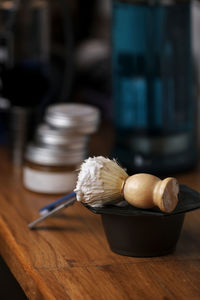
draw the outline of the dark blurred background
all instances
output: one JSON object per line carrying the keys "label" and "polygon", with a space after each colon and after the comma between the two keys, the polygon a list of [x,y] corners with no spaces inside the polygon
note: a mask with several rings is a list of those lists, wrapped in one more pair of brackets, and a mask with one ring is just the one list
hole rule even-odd
{"label": "dark blurred background", "polygon": [[[0,2],[0,76],[1,80],[0,95],[1,95],[0,104],[3,112],[8,107],[18,106],[27,108],[27,110],[32,112],[32,123],[41,121],[44,110],[49,104],[57,102],[63,102],[82,101],[94,104],[104,109],[106,114],[110,114],[108,106],[107,99],[110,95],[110,68],[107,62],[110,56],[109,49],[109,44],[110,30],[109,26],[110,16],[110,1],[95,1],[61,0],[30,0],[12,1],[6,0]],[[5,136],[2,128],[1,140],[3,143]],[[2,113],[2,122],[4,117]]]}
{"label": "dark blurred background", "polygon": [[114,125],[116,136],[115,147],[110,155],[119,157],[123,165],[130,166],[130,171],[167,172],[184,170],[195,165],[197,160],[199,96],[199,40],[198,36],[199,14],[199,1],[161,1],[153,3],[148,1],[141,2],[130,0],[30,0],[0,0],[0,142],[4,143],[9,140],[8,133],[22,132],[30,141],[37,125],[41,122],[46,107],[53,103],[64,102],[81,102],[93,105],[100,109],[102,119]]}
{"label": "dark blurred background", "polygon": [[[90,83],[90,85],[96,84],[100,89],[100,85],[104,86],[107,81],[105,77],[97,73],[105,72],[96,66],[96,73],[89,70],[98,60],[108,58],[108,51],[110,32],[109,22],[110,18],[110,1],[84,1],[54,0],[40,0],[22,1],[1,1],[13,3],[12,11],[2,12],[6,14],[3,22],[8,22],[6,33],[9,35],[10,51],[7,63],[3,68],[7,68],[3,90],[4,95],[12,99],[11,101],[16,102],[28,106],[30,104],[36,105],[36,100],[40,103],[43,101],[45,92],[49,95],[47,102],[58,101],[67,101],[74,91],[73,88],[78,82],[84,85]],[[37,93],[40,89],[41,98],[31,94],[29,91],[25,92],[24,90],[31,88],[31,91]],[[80,80],[80,75],[83,68],[88,74]],[[20,83],[23,88],[20,94],[16,96]],[[34,84],[29,80],[30,75],[34,77]],[[20,100],[20,98],[25,98],[27,92],[27,98],[30,98],[29,104],[27,99]],[[10,90],[12,78],[12,83],[15,90]],[[17,74],[22,75],[22,80],[19,80]],[[107,64],[99,64],[103,67]]]}

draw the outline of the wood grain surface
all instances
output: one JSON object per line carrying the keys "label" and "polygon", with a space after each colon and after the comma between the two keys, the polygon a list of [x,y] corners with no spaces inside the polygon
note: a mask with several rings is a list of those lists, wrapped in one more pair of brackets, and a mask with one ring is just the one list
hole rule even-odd
{"label": "wood grain surface", "polygon": [[[40,224],[37,230],[29,230],[27,224],[38,216],[39,209],[57,198],[56,196],[44,196],[27,191],[22,184],[20,168],[13,167],[5,151],[0,149],[0,253],[29,299],[64,300],[71,299],[75,300],[100,299],[108,300],[141,299],[200,299],[200,211],[189,212],[186,216],[182,232],[175,251],[172,255],[150,258],[138,258],[121,256],[112,252],[109,248],[103,229],[100,216],[91,213],[79,203],[66,209],[62,213],[47,220]],[[199,191],[200,168],[198,167],[194,170],[177,176],[179,181]]]}

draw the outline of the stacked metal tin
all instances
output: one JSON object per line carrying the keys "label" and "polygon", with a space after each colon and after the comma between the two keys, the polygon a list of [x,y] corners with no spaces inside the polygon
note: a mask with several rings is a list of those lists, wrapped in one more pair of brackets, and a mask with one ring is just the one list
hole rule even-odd
{"label": "stacked metal tin", "polygon": [[60,104],[52,105],[47,108],[44,120],[45,120],[46,124],[39,125],[36,136],[37,141],[50,147],[55,148],[55,147],[63,151],[65,150],[68,154],[70,160],[70,156],[77,156],[77,161],[80,162],[85,158],[87,149],[87,143],[90,135],[94,133],[98,128],[100,116],[99,111],[96,107],[91,106],[84,104],[73,104],[69,103],[67,104]]}
{"label": "stacked metal tin", "polygon": [[38,126],[36,132],[34,141],[27,146],[25,157],[26,161],[24,169],[24,185],[29,189],[37,192],[48,193],[53,193],[66,192],[73,188],[73,183],[75,186],[75,172],[87,155],[87,146],[90,135],[96,131],[98,127],[100,117],[99,110],[95,107],[83,104],[62,103],[49,106],[44,116],[44,123]]}

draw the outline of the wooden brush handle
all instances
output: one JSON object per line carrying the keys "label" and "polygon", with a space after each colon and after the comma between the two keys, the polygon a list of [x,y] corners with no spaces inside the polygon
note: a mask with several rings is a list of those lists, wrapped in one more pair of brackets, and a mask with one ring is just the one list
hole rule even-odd
{"label": "wooden brush handle", "polygon": [[141,173],[128,177],[125,182],[123,188],[123,194],[126,201],[133,205],[137,207],[144,208],[151,208],[155,206],[159,207],[161,211],[168,213],[173,211],[177,205],[179,188],[177,180],[174,178],[168,178],[161,180],[157,177],[149,174],[145,174]]}

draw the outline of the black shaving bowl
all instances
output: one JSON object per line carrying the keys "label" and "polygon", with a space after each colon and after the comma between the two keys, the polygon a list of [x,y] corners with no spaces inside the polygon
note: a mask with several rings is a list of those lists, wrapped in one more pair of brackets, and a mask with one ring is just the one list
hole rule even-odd
{"label": "black shaving bowl", "polygon": [[122,255],[138,257],[149,257],[165,255],[174,251],[181,232],[185,214],[187,212],[195,209],[200,208],[200,194],[186,186],[181,185],[180,188],[178,205],[174,211],[169,214],[164,213],[157,209],[148,210],[140,209],[130,205],[123,207],[108,205],[101,208],[95,208],[85,205],[89,210],[97,214],[101,214],[102,222],[110,249],[114,252]]}

